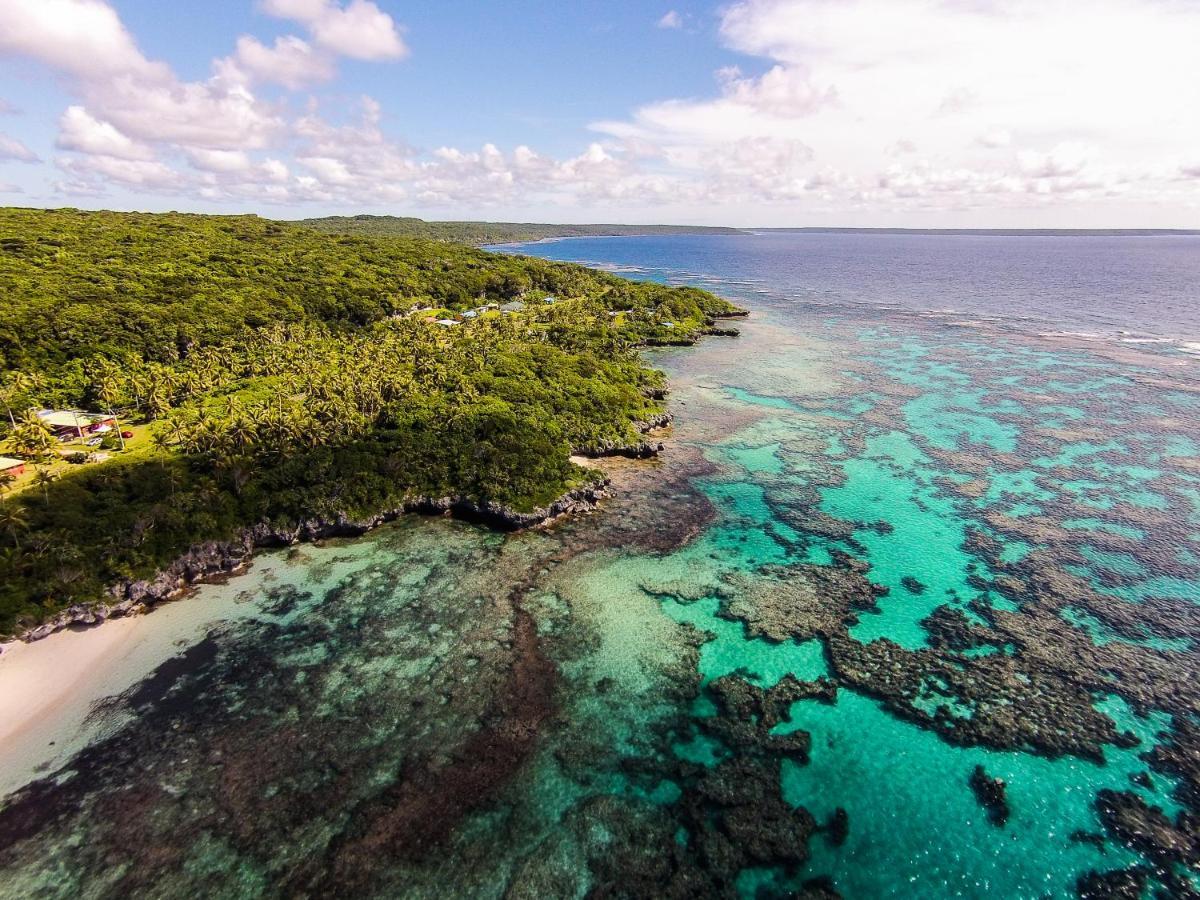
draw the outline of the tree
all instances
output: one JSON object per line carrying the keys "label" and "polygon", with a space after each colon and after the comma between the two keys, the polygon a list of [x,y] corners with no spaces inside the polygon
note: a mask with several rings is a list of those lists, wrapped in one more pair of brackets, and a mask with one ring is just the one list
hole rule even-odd
{"label": "tree", "polygon": [[159,463],[161,468],[165,468],[166,457],[170,452],[173,442],[173,438],[170,432],[164,428],[160,428],[151,435],[151,442],[160,455]]}
{"label": "tree", "polygon": [[119,395],[119,383],[120,373],[115,365],[106,360],[101,360],[97,365],[97,369],[94,379],[94,383],[97,396],[105,407],[113,421],[121,451],[126,449],[120,421],[115,408]]}
{"label": "tree", "polygon": [[10,374],[0,385],[0,401],[5,407],[12,429],[16,431],[17,423],[14,412],[19,405],[27,402],[32,391],[42,383],[42,377],[25,372],[17,371]]}
{"label": "tree", "polygon": [[36,413],[35,409],[30,409],[22,416],[9,440],[11,445],[20,453],[29,457],[42,458],[49,456],[56,444],[56,438],[51,430]]}
{"label": "tree", "polygon": [[59,479],[59,475],[48,469],[39,467],[36,471],[34,482],[42,488],[45,504],[49,506],[49,486]]}
{"label": "tree", "polygon": [[19,532],[27,530],[29,526],[29,519],[27,511],[21,506],[7,504],[0,507],[0,529],[7,533],[15,546],[19,549],[21,545],[18,536]]}

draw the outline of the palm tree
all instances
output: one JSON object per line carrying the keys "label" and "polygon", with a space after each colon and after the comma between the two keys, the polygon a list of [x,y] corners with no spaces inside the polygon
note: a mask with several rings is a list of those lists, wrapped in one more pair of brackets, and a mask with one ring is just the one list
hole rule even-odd
{"label": "palm tree", "polygon": [[100,367],[95,379],[96,394],[106,408],[113,421],[117,436],[122,450],[126,449],[124,437],[115,407],[119,392],[118,383],[119,373],[115,366],[109,364],[105,364]]}
{"label": "palm tree", "polygon": [[42,457],[49,455],[56,442],[52,431],[37,415],[35,409],[30,409],[22,417],[10,439],[12,446],[19,452],[29,456]]}
{"label": "palm tree", "polygon": [[48,489],[51,484],[58,480],[59,475],[46,468],[37,468],[34,482],[42,488],[45,502],[48,507],[49,499]]}
{"label": "palm tree", "polygon": [[15,431],[17,424],[14,412],[14,406],[18,403],[21,396],[27,389],[26,383],[28,376],[20,372],[14,372],[0,388],[0,400],[4,405],[13,430]]}
{"label": "palm tree", "polygon": [[[153,433],[151,437],[151,441],[156,450],[160,453],[160,467],[165,468],[165,458],[169,453],[173,440],[171,435],[165,428],[160,428]],[[176,433],[178,433],[178,425],[176,424]]]}
{"label": "palm tree", "polygon": [[20,548],[20,542],[18,536],[18,532],[25,530],[29,527],[28,513],[23,507],[15,505],[0,506],[0,528],[7,532],[11,538],[15,547]]}
{"label": "palm tree", "polygon": [[239,451],[245,451],[256,442],[257,432],[253,422],[245,415],[239,413],[227,423],[225,431],[233,446]]}

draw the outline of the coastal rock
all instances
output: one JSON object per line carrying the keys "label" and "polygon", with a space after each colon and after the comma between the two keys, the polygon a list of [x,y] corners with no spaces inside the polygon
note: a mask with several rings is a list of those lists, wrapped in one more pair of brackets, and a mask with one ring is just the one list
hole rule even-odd
{"label": "coastal rock", "polygon": [[645,434],[657,430],[669,427],[674,423],[674,414],[664,412],[633,424],[639,433]]}
{"label": "coastal rock", "polygon": [[1200,857],[1194,834],[1180,827],[1182,822],[1173,822],[1159,807],[1151,806],[1134,792],[1104,789],[1097,794],[1095,806],[1102,823],[1111,836],[1124,845],[1157,861],[1160,865],[1167,866],[1174,862],[1195,863]]}
{"label": "coastal rock", "polygon": [[808,860],[808,840],[818,827],[808,810],[791,807],[780,794],[780,763],[737,758],[722,763],[705,774],[694,789],[689,790],[683,801],[698,834],[702,855],[710,869],[731,878],[748,865],[780,865],[791,869]]}
{"label": "coastal rock", "polygon": [[825,827],[826,834],[830,843],[835,847],[843,845],[849,834],[849,817],[847,811],[840,806],[835,809]]}
{"label": "coastal rock", "polygon": [[982,765],[976,765],[968,781],[977,801],[987,810],[989,821],[997,827],[1003,827],[1011,814],[1006,795],[1006,782],[999,778],[989,776]]}
{"label": "coastal rock", "polygon": [[[612,457],[617,456],[635,459],[643,459],[657,456],[666,446],[660,442],[643,440],[638,442],[622,443],[610,440],[604,440],[593,445],[574,449],[578,455],[590,458]],[[664,412],[633,423],[633,427],[639,434],[648,435],[656,431],[670,427],[674,421],[673,414]]]}
{"label": "coastal rock", "polygon": [[291,525],[262,521],[246,528],[230,541],[210,541],[195,545],[151,579],[126,580],[107,589],[111,602],[70,607],[18,636],[21,641],[35,642],[65,628],[95,625],[109,619],[140,612],[179,595],[196,584],[244,571],[256,549],[275,548],[327,539],[360,536],[407,513],[452,516],[506,530],[521,530],[541,525],[565,515],[593,511],[607,495],[608,480],[572,490],[545,507],[522,513],[500,503],[479,503],[462,497],[416,498],[399,507],[356,520],[341,513],[329,518],[312,517]]}
{"label": "coastal rock", "polygon": [[1103,872],[1090,871],[1078,879],[1076,890],[1079,900],[1140,900],[1145,894],[1149,873],[1145,867],[1134,866],[1126,869],[1120,869]]}

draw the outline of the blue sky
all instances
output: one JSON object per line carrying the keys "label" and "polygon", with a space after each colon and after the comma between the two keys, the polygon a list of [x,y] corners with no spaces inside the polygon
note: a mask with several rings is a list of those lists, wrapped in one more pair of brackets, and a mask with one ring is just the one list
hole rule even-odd
{"label": "blue sky", "polygon": [[1200,13],[1196,4],[1135,0],[890,0],[740,0],[721,4],[669,2],[395,2],[391,0],[0,0],[0,204],[256,212],[283,217],[367,211],[449,218],[757,224],[1060,227],[1200,226]]}

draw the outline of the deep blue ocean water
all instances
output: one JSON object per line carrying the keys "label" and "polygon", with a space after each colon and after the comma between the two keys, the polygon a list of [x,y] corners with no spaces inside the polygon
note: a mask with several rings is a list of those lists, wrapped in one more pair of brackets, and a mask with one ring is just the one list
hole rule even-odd
{"label": "deep blue ocean water", "polygon": [[545,258],[581,262],[632,274],[643,273],[782,303],[835,307],[852,306],[893,307],[916,313],[954,312],[984,316],[1001,316],[1030,325],[1109,335],[1145,335],[1200,342],[1200,236],[1018,236],[763,232],[744,235],[700,235],[570,239],[523,245],[518,251]]}

